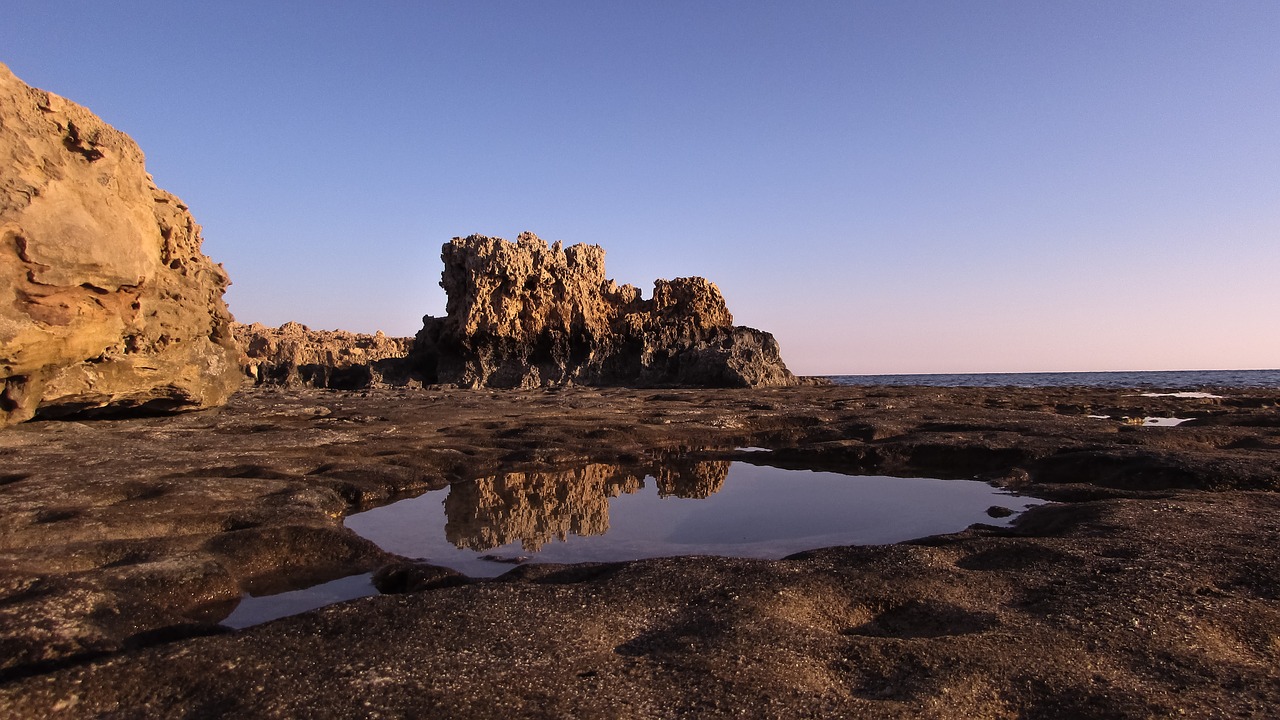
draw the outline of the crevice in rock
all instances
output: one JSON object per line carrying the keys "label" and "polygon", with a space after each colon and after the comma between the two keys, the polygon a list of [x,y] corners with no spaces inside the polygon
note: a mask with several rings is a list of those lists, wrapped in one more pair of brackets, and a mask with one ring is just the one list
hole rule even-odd
{"label": "crevice in rock", "polygon": [[66,134],[63,141],[64,146],[70,151],[79,154],[89,162],[94,162],[104,157],[104,153],[99,149],[94,139],[83,139],[78,128],[73,121],[67,121]]}

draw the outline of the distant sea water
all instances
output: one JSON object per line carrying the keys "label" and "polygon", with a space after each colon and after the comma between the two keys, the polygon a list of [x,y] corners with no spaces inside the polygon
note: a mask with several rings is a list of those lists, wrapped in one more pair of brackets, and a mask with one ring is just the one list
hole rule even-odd
{"label": "distant sea water", "polygon": [[1157,389],[1173,391],[1188,391],[1210,388],[1280,388],[1280,369],[1266,370],[1160,371],[1104,372],[1002,373],[946,374],[833,375],[828,377],[834,384],[856,386],[999,387],[1074,387],[1078,386],[1110,388]]}

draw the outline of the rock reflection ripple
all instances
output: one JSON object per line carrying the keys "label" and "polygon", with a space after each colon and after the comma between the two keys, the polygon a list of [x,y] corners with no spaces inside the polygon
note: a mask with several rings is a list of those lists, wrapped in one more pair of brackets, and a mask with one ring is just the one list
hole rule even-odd
{"label": "rock reflection ripple", "polygon": [[706,498],[722,488],[730,467],[728,460],[666,463],[655,471],[605,464],[592,464],[570,470],[504,473],[452,486],[444,502],[446,519],[445,536],[456,548],[485,551],[518,541],[526,552],[537,552],[552,541],[565,541],[571,535],[586,537],[603,535],[610,529],[609,500],[645,488],[645,476],[651,472],[655,478],[659,497]]}

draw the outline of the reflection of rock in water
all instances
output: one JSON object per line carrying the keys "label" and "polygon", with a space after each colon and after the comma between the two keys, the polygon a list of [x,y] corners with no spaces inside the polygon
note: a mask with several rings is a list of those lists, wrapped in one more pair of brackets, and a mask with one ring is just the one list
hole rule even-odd
{"label": "reflection of rock in water", "polygon": [[644,486],[642,476],[612,465],[594,464],[568,471],[536,473],[509,473],[452,486],[445,501],[447,539],[457,547],[475,550],[487,550],[519,539],[525,551],[536,551],[553,539],[565,540],[568,535],[601,535],[609,528],[608,499],[623,493],[632,493]]}
{"label": "reflection of rock in water", "polygon": [[659,497],[673,496],[682,498],[701,499],[709,497],[721,489],[728,474],[730,465],[730,461],[706,461],[689,463],[665,463],[659,467],[656,475]]}

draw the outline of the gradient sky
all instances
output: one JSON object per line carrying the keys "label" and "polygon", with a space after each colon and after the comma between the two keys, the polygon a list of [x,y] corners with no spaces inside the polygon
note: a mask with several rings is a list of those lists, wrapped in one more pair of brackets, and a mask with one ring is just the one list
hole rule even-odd
{"label": "gradient sky", "polygon": [[226,266],[234,282],[226,297],[238,320],[407,335],[444,307],[438,247],[453,236],[480,233],[510,238],[527,229],[548,240],[604,245],[609,276],[651,291],[653,279],[702,274],[719,284],[737,321],[774,332],[791,369],[804,374],[1276,368],[1280,362],[1280,2],[1060,2],[657,2],[231,2],[4,2],[0,11],[0,58],[24,81],[85,105],[140,143],[158,184],[183,198],[205,229],[205,253]]}

